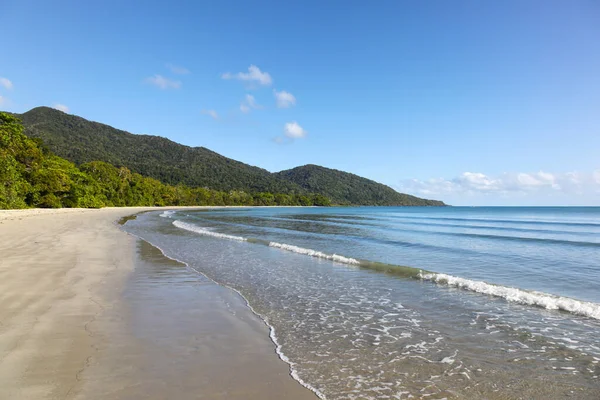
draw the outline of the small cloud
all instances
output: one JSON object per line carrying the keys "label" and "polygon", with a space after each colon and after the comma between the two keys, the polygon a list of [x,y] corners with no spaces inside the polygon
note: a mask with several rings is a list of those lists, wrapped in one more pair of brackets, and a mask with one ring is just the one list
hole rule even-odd
{"label": "small cloud", "polygon": [[0,86],[4,87],[5,89],[9,90],[13,88],[13,84],[12,83],[9,79],[2,77],[0,77]]}
{"label": "small cloud", "polygon": [[258,105],[254,97],[254,96],[247,94],[245,98],[248,105],[252,108],[257,109],[262,108],[262,106]]}
{"label": "small cloud", "polygon": [[296,99],[294,95],[288,92],[284,91],[279,91],[273,90],[274,95],[276,100],[277,107],[280,108],[288,108],[295,105],[296,103]]}
{"label": "small cloud", "polygon": [[292,121],[294,122],[289,122],[285,124],[284,129],[284,135],[292,139],[297,139],[306,137],[307,133],[296,121]]}
{"label": "small cloud", "polygon": [[4,97],[0,96],[0,106],[4,105],[7,100]]}
{"label": "small cloud", "polygon": [[263,107],[257,103],[253,95],[247,94],[245,97],[244,101],[240,104],[240,110],[244,113],[248,113],[253,109],[262,109]]}
{"label": "small cloud", "polygon": [[172,73],[180,75],[185,75],[190,74],[190,72],[187,68],[180,66],[179,66],[172,64],[168,63],[170,64],[166,64],[166,66]]}
{"label": "small cloud", "polygon": [[51,107],[57,110],[61,111],[65,113],[68,113],[69,111],[69,107],[63,104],[56,103]]}
{"label": "small cloud", "polygon": [[181,87],[181,82],[179,81],[169,79],[157,74],[152,77],[145,78],[146,83],[151,84],[159,88],[164,90],[169,89],[177,89]]}
{"label": "small cloud", "polygon": [[260,84],[266,86],[271,85],[272,81],[270,74],[266,72],[262,72],[258,67],[254,65],[250,65],[247,73],[241,72],[234,74],[228,72],[221,75],[222,79],[228,80],[233,79],[242,80],[240,81],[256,82]]}
{"label": "small cloud", "polygon": [[201,110],[201,114],[205,115],[209,115],[210,116],[214,119],[216,120],[219,119],[218,113],[214,110],[210,109],[212,110]]}

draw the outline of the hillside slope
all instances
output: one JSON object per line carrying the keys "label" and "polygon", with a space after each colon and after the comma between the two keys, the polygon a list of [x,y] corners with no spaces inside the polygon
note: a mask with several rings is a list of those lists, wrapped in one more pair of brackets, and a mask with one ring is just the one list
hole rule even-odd
{"label": "hillside slope", "polygon": [[205,187],[219,191],[241,190],[252,193],[263,192],[295,194],[318,193],[330,198],[335,204],[356,205],[385,205],[436,206],[445,204],[439,201],[427,200],[397,192],[389,187],[356,175],[314,165],[309,165],[275,173],[228,158],[203,147],[189,147],[158,136],[132,134],[101,123],[91,121],[47,107],[38,107],[22,114],[15,114],[22,120],[27,136],[41,139],[52,152],[78,165],[93,161],[103,161],[119,167],[123,166],[144,176],[150,177],[171,185],[183,184],[192,187]]}
{"label": "hillside slope", "polygon": [[297,185],[277,178],[268,171],[233,160],[202,147],[191,147],[179,144],[163,137],[147,135],[135,135],[98,122],[94,122],[47,107],[38,107],[17,116],[23,121],[26,136],[41,138],[47,147],[56,154],[79,165],[90,161],[101,160],[117,166],[125,166],[133,171],[173,185],[181,183],[193,187],[207,187],[213,189],[226,191],[235,189],[256,192],[288,193],[303,192]]}
{"label": "hillside slope", "polygon": [[277,173],[276,175],[281,178],[297,184],[308,191],[317,192],[331,199],[334,204],[386,205],[429,206],[443,206],[444,202],[433,200],[428,200],[405,194],[399,193],[387,186],[365,178],[346,172],[314,165],[306,165]]}

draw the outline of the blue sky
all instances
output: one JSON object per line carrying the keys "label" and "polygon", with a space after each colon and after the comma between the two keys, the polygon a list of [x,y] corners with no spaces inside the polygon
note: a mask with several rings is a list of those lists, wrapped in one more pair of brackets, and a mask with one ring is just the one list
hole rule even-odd
{"label": "blue sky", "polygon": [[600,3],[596,1],[381,1],[199,2],[45,1],[3,0],[0,15],[3,40],[0,61],[0,109],[19,112],[44,104],[132,132],[160,135],[190,146],[202,146],[241,161],[275,171],[310,163],[353,172],[413,194],[465,205],[492,204],[587,204],[600,205]]}

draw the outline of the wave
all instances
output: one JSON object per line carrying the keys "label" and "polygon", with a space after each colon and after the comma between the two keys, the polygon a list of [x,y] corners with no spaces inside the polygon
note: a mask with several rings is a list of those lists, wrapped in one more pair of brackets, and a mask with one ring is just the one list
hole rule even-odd
{"label": "wave", "polygon": [[[600,247],[600,242],[537,237],[503,235],[479,233],[432,231],[420,229],[412,229],[375,225],[379,230],[392,232],[413,233],[432,236],[462,237],[498,241],[511,241],[529,243],[537,243],[543,245],[558,245],[584,247]],[[295,226],[291,228],[267,223],[277,220],[284,220],[270,217],[266,217],[244,222],[224,222],[210,219],[211,223],[247,228],[248,227],[263,229],[267,228],[272,231],[284,231],[292,233],[307,233],[327,237],[338,236],[357,237],[365,241],[409,247],[414,247],[450,250],[455,248],[407,241],[398,239],[390,240],[370,236],[366,233],[363,235],[347,233],[343,235],[335,233],[324,234],[309,226]],[[498,227],[479,227],[483,229],[495,229],[515,231],[552,233],[554,231]],[[336,222],[312,221],[310,222],[328,226],[334,226],[339,225],[344,226],[352,224]],[[566,232],[566,233],[578,235],[584,234],[590,236],[593,232]],[[401,222],[412,225],[429,224],[431,223]],[[464,253],[470,250],[461,248],[460,251]],[[444,224],[432,224],[443,226]],[[479,254],[479,251],[473,252]]]}
{"label": "wave", "polygon": [[328,254],[320,251],[283,243],[273,242],[255,238],[248,238],[215,232],[208,229],[180,221],[174,221],[173,225],[179,228],[203,235],[219,238],[258,244],[295,253],[360,267],[365,269],[402,277],[418,279],[496,297],[502,298],[509,302],[539,307],[551,310],[559,310],[594,319],[600,320],[600,304],[573,299],[535,291],[531,291],[452,276],[445,274],[428,271],[411,267],[358,259],[335,254]]}
{"label": "wave", "polygon": [[501,223],[516,224],[539,225],[554,225],[578,227],[600,227],[600,223],[590,222],[578,222],[542,220],[532,220],[504,219],[469,218],[445,217],[412,216],[386,215],[382,215],[384,218],[399,219],[434,220],[441,221],[474,222],[481,223]]}
{"label": "wave", "polygon": [[[596,242],[567,240],[547,238],[540,238],[521,236],[512,236],[500,235],[482,234],[455,232],[433,232],[434,235],[453,236],[466,237],[480,239],[500,240],[509,241],[529,242],[542,244],[563,245],[587,247],[599,247],[600,243]],[[425,233],[427,231],[417,231]]]}
{"label": "wave", "polygon": [[516,288],[492,284],[481,281],[472,280],[439,273],[430,273],[422,272],[418,274],[420,279],[466,290],[502,298],[510,302],[535,306],[551,310],[560,310],[595,319],[600,320],[600,304],[563,297],[535,291],[528,291]]}
{"label": "wave", "polygon": [[220,233],[212,231],[208,229],[191,224],[180,221],[174,221],[173,225],[179,228],[207,236],[210,236],[218,238],[234,240],[239,241],[247,241],[247,239],[243,237],[225,234]]}
{"label": "wave", "polygon": [[327,259],[333,261],[346,264],[355,265],[361,265],[360,261],[355,259],[335,254],[328,254],[315,250],[292,245],[266,241],[260,239],[248,238],[232,235],[224,234],[212,231],[202,227],[180,221],[174,221],[173,226],[199,234],[218,238],[249,242],[251,243],[260,244],[299,254],[302,254],[317,258]]}
{"label": "wave", "polygon": [[353,265],[359,265],[362,263],[360,261],[355,259],[342,256],[335,254],[328,254],[318,251],[287,244],[283,244],[275,242],[269,242],[269,247],[277,248],[295,253],[308,255],[312,257],[327,259],[333,261]]}
{"label": "wave", "polygon": [[175,214],[176,211],[172,210],[168,210],[163,212],[158,216],[165,218],[171,218],[171,215]]}

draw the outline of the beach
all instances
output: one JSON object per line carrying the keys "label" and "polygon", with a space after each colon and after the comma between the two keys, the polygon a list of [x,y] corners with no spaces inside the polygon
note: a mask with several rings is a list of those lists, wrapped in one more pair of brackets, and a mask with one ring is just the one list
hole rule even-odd
{"label": "beach", "polygon": [[105,398],[262,398],[315,399],[315,395],[290,377],[288,365],[278,358],[267,327],[248,307],[241,296],[191,271],[184,265],[164,257],[159,250],[120,230],[116,220],[151,208],[106,208],[97,210],[75,209],[0,211],[0,398],[70,399]]}
{"label": "beach", "polygon": [[[124,225],[122,229],[159,247],[166,255],[186,263],[193,270],[242,294],[256,313],[271,326],[282,358],[289,361],[294,375],[328,399],[436,398],[459,399],[600,399],[600,298],[598,292],[600,244],[600,208],[332,207],[327,208],[267,208],[217,209],[144,213]],[[189,277],[173,270],[136,278],[139,286],[152,287],[154,282],[178,282]],[[181,296],[181,303],[193,304],[194,296]]]}

